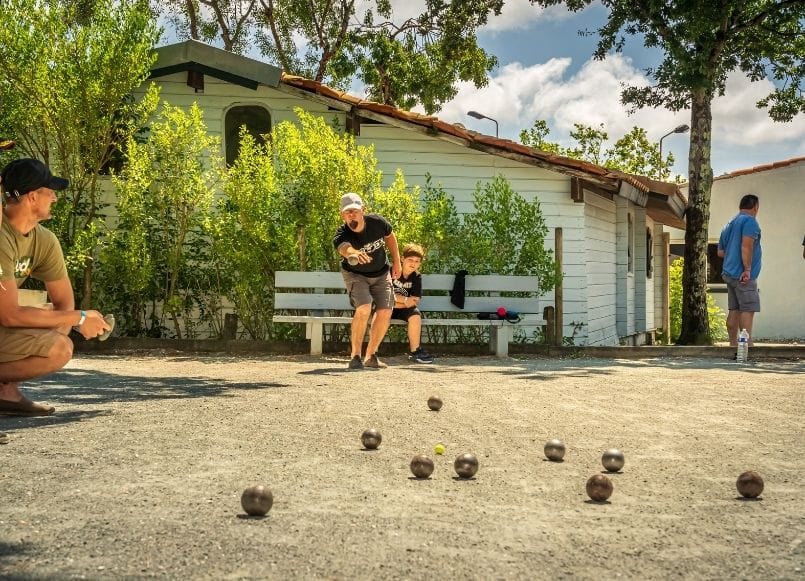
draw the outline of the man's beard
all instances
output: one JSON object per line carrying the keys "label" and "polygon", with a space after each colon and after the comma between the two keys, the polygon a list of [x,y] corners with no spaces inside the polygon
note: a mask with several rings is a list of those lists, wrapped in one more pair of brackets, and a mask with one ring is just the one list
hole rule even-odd
{"label": "man's beard", "polygon": [[351,220],[348,224],[348,225],[350,228],[350,229],[354,230],[358,227],[359,223],[357,220]]}

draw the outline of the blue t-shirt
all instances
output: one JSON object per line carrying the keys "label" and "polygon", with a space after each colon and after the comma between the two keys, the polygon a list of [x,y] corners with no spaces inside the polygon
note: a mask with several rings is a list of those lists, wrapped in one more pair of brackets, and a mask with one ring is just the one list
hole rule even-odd
{"label": "blue t-shirt", "polygon": [[741,249],[743,237],[747,236],[754,240],[750,275],[750,279],[757,279],[761,269],[761,258],[762,252],[760,243],[761,237],[761,232],[759,224],[753,216],[740,211],[722,230],[719,241],[719,247],[725,251],[722,274],[736,279],[740,277],[744,270]]}

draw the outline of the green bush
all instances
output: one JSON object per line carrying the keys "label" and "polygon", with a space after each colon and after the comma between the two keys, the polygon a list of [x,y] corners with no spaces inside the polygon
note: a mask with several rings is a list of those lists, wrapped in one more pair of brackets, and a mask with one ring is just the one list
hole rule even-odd
{"label": "green bush", "polygon": [[[669,269],[670,285],[670,299],[671,343],[675,342],[679,336],[681,331],[682,299],[682,278],[684,259],[678,258],[672,262]],[[712,295],[708,293],[707,298],[707,303],[709,326],[709,337],[712,342],[722,341],[728,338],[726,326],[726,313],[716,304]]]}

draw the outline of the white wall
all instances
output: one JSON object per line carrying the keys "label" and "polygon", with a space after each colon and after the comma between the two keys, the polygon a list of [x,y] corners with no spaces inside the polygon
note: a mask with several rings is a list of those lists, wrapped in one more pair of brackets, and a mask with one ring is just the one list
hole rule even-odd
{"label": "white wall", "polygon": [[587,270],[588,322],[588,345],[618,345],[619,341],[616,323],[616,311],[614,298],[616,294],[616,249],[615,202],[595,195],[585,192],[585,210]]}
{"label": "white wall", "polygon": [[[805,160],[771,169],[715,179],[712,190],[708,240],[716,244],[722,228],[737,213],[740,198],[749,192],[759,196],[760,202],[758,217],[761,228],[761,244],[763,251],[762,269],[758,281],[761,298],[761,311],[754,318],[754,335],[757,340],[777,340],[805,339],[805,262],[802,243],[805,235]],[[672,243],[684,243],[684,234],[677,230],[671,230]],[[713,292],[716,302],[726,311],[726,294]]]}

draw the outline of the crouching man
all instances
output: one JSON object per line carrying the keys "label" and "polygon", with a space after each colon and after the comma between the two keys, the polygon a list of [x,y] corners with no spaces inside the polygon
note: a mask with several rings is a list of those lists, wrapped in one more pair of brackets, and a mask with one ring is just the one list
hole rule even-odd
{"label": "crouching man", "polygon": [[[20,383],[55,372],[63,367],[72,357],[73,345],[68,336],[71,326],[88,339],[98,337],[110,328],[99,311],[76,310],[71,282],[68,276],[61,247],[55,235],[38,223],[51,217],[51,207],[56,201],[56,191],[64,190],[69,184],[68,180],[53,176],[48,167],[38,160],[28,158],[12,161],[0,171],[0,185],[4,204],[0,229],[0,415],[34,416],[52,414],[56,408],[31,401],[20,391]],[[44,282],[53,309],[18,306],[18,288],[30,277]]]}

